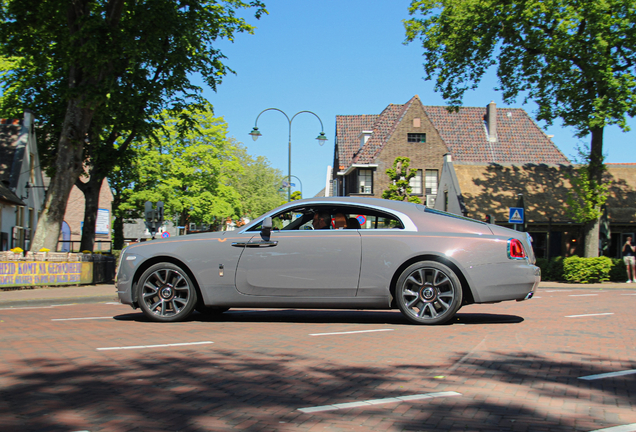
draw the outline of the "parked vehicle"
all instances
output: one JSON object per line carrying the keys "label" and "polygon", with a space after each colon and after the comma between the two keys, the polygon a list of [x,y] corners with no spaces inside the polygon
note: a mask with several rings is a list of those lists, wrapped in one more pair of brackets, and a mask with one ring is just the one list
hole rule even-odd
{"label": "parked vehicle", "polygon": [[418,324],[441,324],[451,319],[462,305],[529,299],[541,279],[528,234],[410,203],[370,198],[335,197],[309,199],[290,202],[256,219],[238,231],[206,233],[150,241],[129,246],[122,254],[116,282],[120,302],[142,310],[152,320],[172,322],[186,319],[195,309],[202,313],[219,314],[233,307],[266,308],[387,309],[398,308],[410,322]]}

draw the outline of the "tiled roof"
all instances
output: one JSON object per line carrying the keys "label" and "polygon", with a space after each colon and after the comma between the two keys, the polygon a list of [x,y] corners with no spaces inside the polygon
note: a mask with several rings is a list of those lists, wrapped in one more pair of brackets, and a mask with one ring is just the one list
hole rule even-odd
{"label": "tiled roof", "polygon": [[461,107],[458,112],[449,112],[446,107],[436,106],[424,106],[423,108],[453,154],[453,159],[459,162],[498,163],[571,164],[567,159],[528,115],[523,109],[497,108],[497,141],[489,142],[484,121],[487,108],[473,107]]}
{"label": "tiled roof", "polygon": [[359,136],[362,131],[368,130],[372,130],[376,121],[380,116],[378,115],[336,115],[336,128],[338,155],[340,163],[339,169],[343,169],[350,165],[359,149]]}
{"label": "tiled roof", "polygon": [[[494,143],[488,140],[485,123],[486,107],[461,107],[458,112],[449,112],[445,106],[421,106],[453,155],[453,159],[458,162],[482,163],[545,164],[571,164],[568,160],[550,140],[523,109],[497,108],[497,139]],[[338,146],[339,170],[344,170],[352,164],[372,164],[411,105],[417,103],[422,104],[416,95],[404,105],[390,104],[380,115],[336,115],[336,129]],[[359,148],[359,134],[364,130],[370,130],[374,133],[361,150]]]}

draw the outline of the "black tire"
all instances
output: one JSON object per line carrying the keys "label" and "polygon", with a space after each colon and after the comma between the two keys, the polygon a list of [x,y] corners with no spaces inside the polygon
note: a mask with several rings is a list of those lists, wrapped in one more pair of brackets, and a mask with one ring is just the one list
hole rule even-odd
{"label": "black tire", "polygon": [[420,261],[406,268],[400,276],[396,286],[396,299],[399,309],[406,318],[413,323],[431,325],[444,323],[453,318],[461,306],[463,295],[461,284],[456,274],[447,265],[434,261]]}
{"label": "black tire", "polygon": [[144,272],[139,281],[138,298],[138,304],[145,315],[152,320],[162,322],[176,322],[185,320],[192,312],[197,302],[197,290],[185,271],[175,264],[163,262],[153,265]]}
{"label": "black tire", "polygon": [[195,310],[202,314],[214,317],[215,316],[219,316],[230,309],[229,307],[206,306],[202,304],[197,304],[199,305],[195,306]]}

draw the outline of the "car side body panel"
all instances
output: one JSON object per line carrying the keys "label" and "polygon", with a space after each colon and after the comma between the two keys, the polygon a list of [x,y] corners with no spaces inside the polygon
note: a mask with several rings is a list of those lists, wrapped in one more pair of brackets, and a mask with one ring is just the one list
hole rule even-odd
{"label": "car side body panel", "polygon": [[[391,283],[407,262],[420,259],[437,260],[452,264],[463,277],[476,303],[523,299],[536,288],[540,279],[538,267],[534,266],[534,255],[528,237],[523,233],[451,215],[443,215],[414,204],[367,198],[323,198],[289,203],[258,218],[239,231],[197,234],[130,245],[123,253],[116,280],[120,302],[136,306],[137,296],[135,281],[147,267],[162,260],[181,263],[191,274],[200,291],[202,301],[209,306],[232,307],[356,308],[385,309],[391,306]],[[264,247],[245,247],[246,243],[262,241],[259,230],[249,229],[258,225],[264,218],[296,206],[334,205],[344,207],[350,204],[357,207],[371,207],[390,213],[403,222],[403,227],[394,229],[351,229],[315,231],[272,231],[269,240],[273,245]],[[529,255],[523,259],[509,259],[507,246],[510,238],[519,239]]]}

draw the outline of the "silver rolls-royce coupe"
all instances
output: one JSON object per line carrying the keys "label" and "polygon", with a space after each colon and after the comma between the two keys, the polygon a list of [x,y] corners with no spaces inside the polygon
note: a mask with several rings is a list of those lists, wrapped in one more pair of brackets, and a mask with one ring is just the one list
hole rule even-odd
{"label": "silver rolls-royce coupe", "polygon": [[540,270],[536,265],[529,234],[447,213],[418,204],[370,198],[334,197],[293,201],[277,208],[235,231],[203,233],[156,240],[130,245],[121,253],[116,282],[120,302],[142,310],[145,315],[156,321],[179,321],[187,318],[194,310],[208,314],[219,314],[231,308],[399,309],[408,320],[417,324],[441,324],[451,319],[462,305],[530,299],[540,280]]}

